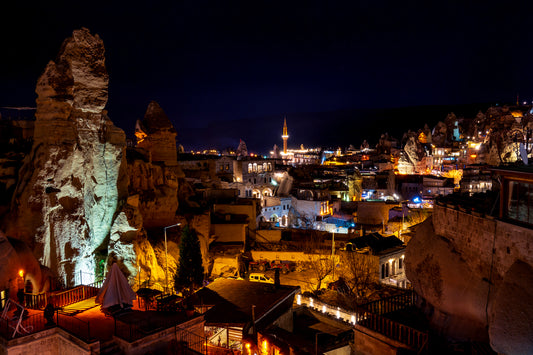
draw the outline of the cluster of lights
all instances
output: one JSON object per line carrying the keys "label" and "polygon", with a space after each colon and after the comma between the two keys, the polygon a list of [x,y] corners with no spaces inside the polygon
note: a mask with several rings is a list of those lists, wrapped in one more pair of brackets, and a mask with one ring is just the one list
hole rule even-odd
{"label": "cluster of lights", "polygon": [[[318,306],[316,307],[315,308],[314,299],[310,297],[308,299],[308,305],[309,307],[314,309],[318,309]],[[341,311],[340,307],[336,307],[335,311],[335,315],[337,319],[341,319]],[[302,305],[302,295],[298,294],[296,299],[297,303],[297,305]],[[354,314],[350,315],[350,323],[354,325],[356,324],[356,318]],[[322,304],[321,311],[323,314],[327,313],[328,309],[326,305],[327,304]]]}

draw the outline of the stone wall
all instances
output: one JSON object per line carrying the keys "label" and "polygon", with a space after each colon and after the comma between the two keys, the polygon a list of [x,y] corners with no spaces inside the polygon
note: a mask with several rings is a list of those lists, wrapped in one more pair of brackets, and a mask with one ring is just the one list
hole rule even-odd
{"label": "stone wall", "polygon": [[230,242],[240,242],[244,245],[246,237],[246,230],[247,224],[213,224],[214,234],[217,242],[221,242],[225,243]]}
{"label": "stone wall", "polygon": [[[130,343],[118,337],[114,337],[114,340],[124,354],[133,355],[139,355],[151,353],[154,354],[163,354],[172,353],[177,350],[178,345],[175,340],[183,339],[187,339],[187,333],[192,333],[199,336],[193,338],[203,343],[206,339],[200,340],[200,336],[205,338],[204,331],[204,320],[202,315],[179,325],[161,331]],[[192,343],[190,346],[193,347]]]}
{"label": "stone wall", "polygon": [[516,260],[521,260],[533,265],[533,230],[487,217],[478,216],[455,209],[437,205],[434,209],[433,222],[435,233],[448,239],[462,256],[473,270],[477,272],[480,276],[489,278],[491,265],[493,269],[492,282],[498,283],[506,272]]}
{"label": "stone wall", "polygon": [[256,241],[263,243],[276,243],[280,242],[281,238],[281,232],[283,232],[279,229],[265,230],[261,229],[263,230],[257,230],[256,233]]}
{"label": "stone wall", "polygon": [[61,354],[78,355],[87,355],[94,354],[99,348],[99,342],[88,344],[76,338],[59,328],[56,327],[27,336],[0,343],[0,355],[24,355],[28,354],[51,355]]}
{"label": "stone wall", "polygon": [[375,354],[386,355],[394,355],[399,353],[399,349],[406,347],[403,344],[388,338],[379,333],[356,324],[354,326],[354,346],[356,355],[371,355]]}

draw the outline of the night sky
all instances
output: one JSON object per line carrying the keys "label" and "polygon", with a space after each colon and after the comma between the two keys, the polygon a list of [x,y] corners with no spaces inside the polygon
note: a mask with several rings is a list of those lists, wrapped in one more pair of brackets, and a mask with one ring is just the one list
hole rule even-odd
{"label": "night sky", "polygon": [[[239,138],[245,140],[250,151],[266,152],[276,142],[279,146],[283,118],[286,114],[289,127],[289,147],[317,144],[330,145],[350,143],[359,146],[361,137],[376,139],[381,132],[361,132],[364,122],[371,120],[381,128],[394,118],[385,112],[371,114],[363,110],[426,105],[450,105],[476,103],[514,102],[518,92],[522,101],[532,102],[533,26],[531,20],[533,5],[525,7],[517,2],[457,1],[345,1],[196,1],[153,1],[112,3],[89,1],[24,2],[20,1],[0,5],[0,106],[35,106],[35,83],[48,61],[55,57],[63,40],[71,35],[72,31],[83,26],[100,35],[105,44],[110,83],[108,108],[111,119],[131,137],[136,119],[141,118],[150,100],[157,100],[173,122],[178,132],[178,140],[186,149],[231,146],[236,148]],[[435,123],[445,117],[428,117],[426,121]]]}

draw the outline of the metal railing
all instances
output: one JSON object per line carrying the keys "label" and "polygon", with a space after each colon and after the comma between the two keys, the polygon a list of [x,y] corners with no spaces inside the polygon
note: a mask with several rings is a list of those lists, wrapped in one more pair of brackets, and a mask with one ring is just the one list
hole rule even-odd
{"label": "metal railing", "polygon": [[81,319],[74,316],[60,315],[58,310],[56,310],[55,319],[57,326],[66,331],[87,342],[93,340],[90,333],[90,322]]}
{"label": "metal railing", "polygon": [[120,320],[114,317],[115,323],[115,336],[127,341],[132,342],[143,338],[147,336],[163,330],[175,327],[175,321],[164,321],[147,318],[135,323],[127,323]]}
{"label": "metal railing", "polygon": [[90,323],[72,316],[60,315],[57,310],[53,316],[53,321],[56,323],[48,323],[48,321],[45,317],[43,311],[29,316],[23,316],[21,321],[20,317],[0,318],[0,336],[7,340],[21,337],[43,331],[57,326],[58,327],[79,338],[89,343],[93,339],[90,334]]}
{"label": "metal railing", "polygon": [[47,322],[42,313],[38,313],[30,316],[23,316],[22,320],[17,317],[9,318],[5,318],[0,319],[0,335],[5,339],[9,339],[16,338],[24,336],[38,332],[46,329],[45,323]]}
{"label": "metal railing", "polygon": [[200,353],[207,354],[207,337],[203,335],[199,335],[191,332],[175,324],[176,320],[170,320],[166,321],[146,319],[135,323],[126,323],[115,318],[115,336],[131,343],[155,333],[167,330],[172,330],[175,334],[176,340],[179,345],[193,350]]}
{"label": "metal railing", "polygon": [[199,335],[191,332],[176,325],[175,329],[176,339],[178,344],[182,344],[186,347],[199,353],[203,354],[207,354],[207,337],[203,335]]}
{"label": "metal railing", "polygon": [[400,342],[420,352],[426,348],[428,339],[428,334],[400,323],[394,321],[376,314],[365,311],[359,311],[361,320],[357,323],[362,326],[384,335],[389,338]]}
{"label": "metal railing", "polygon": [[359,307],[367,310],[374,314],[382,315],[385,314],[405,309],[414,305],[416,298],[416,294],[413,290],[408,290],[401,294],[389,297],[375,301],[364,304]]}
{"label": "metal railing", "polygon": [[[308,298],[301,295],[297,295],[297,304],[302,305],[315,310],[338,320],[355,325],[358,324],[364,327],[377,332],[389,338],[400,342],[420,352],[427,348],[428,334],[392,320],[384,317],[381,315],[360,307],[353,311],[349,311],[323,303],[312,298]],[[400,298],[395,301],[388,302],[384,302],[380,305],[371,306],[378,310],[384,310],[394,308],[400,309],[398,305],[401,300],[408,302],[408,295],[404,299]]]}

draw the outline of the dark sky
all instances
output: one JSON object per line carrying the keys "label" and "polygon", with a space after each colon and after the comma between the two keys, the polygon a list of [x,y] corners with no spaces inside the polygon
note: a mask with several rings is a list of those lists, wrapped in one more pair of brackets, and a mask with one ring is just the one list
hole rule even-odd
{"label": "dark sky", "polygon": [[[532,82],[533,44],[532,6],[508,1],[340,1],[262,1],[258,0],[182,1],[109,2],[71,1],[36,2],[15,1],[0,6],[0,106],[34,106],[36,81],[48,61],[55,57],[63,40],[75,29],[84,26],[101,36],[106,47],[107,68],[110,74],[109,114],[112,120],[129,134],[133,131],[135,120],[142,117],[150,100],[157,100],[176,126],[179,140],[186,149],[226,145],[237,146],[239,137],[245,140],[250,148],[265,151],[275,143],[279,145],[283,116],[287,115],[290,130],[301,140],[292,144],[309,143],[303,131],[307,113],[353,109],[513,101],[519,92],[522,101],[533,100]],[[342,134],[357,129],[357,123],[365,117],[353,117],[350,127],[341,127]],[[335,115],[326,116],[331,120],[307,130],[327,130]],[[330,141],[312,141],[319,144],[337,144]]]}

